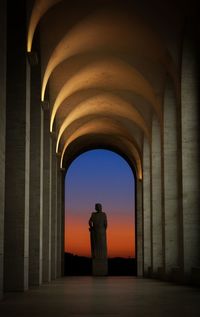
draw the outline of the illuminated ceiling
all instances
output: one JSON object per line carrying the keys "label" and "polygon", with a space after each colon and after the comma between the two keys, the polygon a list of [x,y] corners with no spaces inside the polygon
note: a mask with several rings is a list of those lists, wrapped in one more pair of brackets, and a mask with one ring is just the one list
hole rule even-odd
{"label": "illuminated ceiling", "polygon": [[174,1],[168,7],[160,4],[160,1],[153,1],[149,4],[143,0],[134,1],[94,0],[79,1],[43,0],[36,0],[33,6],[28,28],[27,51],[34,50],[34,40],[38,33],[40,38],[40,51],[42,76],[41,95],[42,102],[48,98],[50,110],[50,131],[56,135],[56,150],[61,156],[61,168],[65,167],[65,162],[70,160],[70,155],[74,156],[85,148],[94,147],[98,145],[112,148],[124,154],[135,166],[138,178],[142,179],[142,148],[145,137],[151,143],[152,116],[156,116],[162,130],[163,98],[166,78],[170,78],[176,91],[179,84],[178,76],[180,36],[183,20]]}

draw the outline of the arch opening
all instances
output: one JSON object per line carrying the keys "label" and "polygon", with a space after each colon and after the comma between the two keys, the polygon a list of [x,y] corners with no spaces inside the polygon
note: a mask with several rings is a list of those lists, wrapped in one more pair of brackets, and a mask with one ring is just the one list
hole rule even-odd
{"label": "arch opening", "polygon": [[136,182],[134,166],[119,154],[113,151],[103,148],[99,148],[85,151],[74,159],[67,167],[65,178],[65,275],[92,275],[89,229],[88,222],[91,214],[94,210],[95,203],[100,202],[103,206],[103,211],[106,212],[108,220],[107,238],[108,258],[108,275],[136,275],[136,244],[135,207],[135,192]]}

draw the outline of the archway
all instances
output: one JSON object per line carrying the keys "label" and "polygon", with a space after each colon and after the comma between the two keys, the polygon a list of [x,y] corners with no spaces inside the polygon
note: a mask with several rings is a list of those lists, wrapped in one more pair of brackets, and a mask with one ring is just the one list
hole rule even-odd
{"label": "archway", "polygon": [[68,167],[65,178],[65,275],[91,275],[90,244],[88,226],[88,220],[96,202],[101,202],[104,210],[107,214],[108,220],[107,240],[108,242],[108,255],[109,275],[136,275],[136,245],[135,196],[135,174],[134,167],[125,159],[120,154],[107,149],[98,149],[85,151],[80,155],[76,157]]}

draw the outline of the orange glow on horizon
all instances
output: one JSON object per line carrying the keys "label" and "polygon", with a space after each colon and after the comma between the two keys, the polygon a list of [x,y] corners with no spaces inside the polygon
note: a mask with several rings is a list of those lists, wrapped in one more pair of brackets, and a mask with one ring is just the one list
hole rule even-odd
{"label": "orange glow on horizon", "polygon": [[[108,252],[108,257],[124,257],[126,258],[131,257],[135,257],[135,243],[134,222],[130,222],[130,218],[123,217],[123,215],[119,215],[114,218],[111,214],[110,217],[108,216],[107,242]],[[73,216],[67,213],[65,220],[65,252],[69,252],[75,255],[84,256],[91,256],[90,245],[90,239],[88,222],[90,215],[88,213],[88,219],[82,218],[79,216]]]}

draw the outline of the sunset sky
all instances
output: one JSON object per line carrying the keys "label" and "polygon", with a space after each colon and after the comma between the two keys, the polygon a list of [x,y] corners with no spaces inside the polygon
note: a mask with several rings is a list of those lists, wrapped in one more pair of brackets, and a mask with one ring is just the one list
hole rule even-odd
{"label": "sunset sky", "polygon": [[119,256],[124,257],[135,257],[135,213],[134,209],[135,205],[134,190],[135,184],[133,174],[129,166],[125,160],[113,152],[105,150],[92,150],[80,155],[70,166],[65,179],[65,251],[78,255],[90,256],[90,242],[88,221],[96,203],[101,203],[108,219],[107,239],[108,247],[108,256],[111,257]]}

